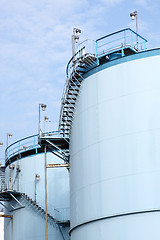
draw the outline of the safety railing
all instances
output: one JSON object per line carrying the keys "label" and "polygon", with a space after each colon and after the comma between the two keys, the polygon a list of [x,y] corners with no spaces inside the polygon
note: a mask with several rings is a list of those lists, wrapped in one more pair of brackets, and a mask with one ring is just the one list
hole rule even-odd
{"label": "safety railing", "polygon": [[88,55],[91,55],[96,56],[96,41],[88,39],[79,44],[76,50],[76,52],[74,56],[72,57],[67,65],[66,71],[67,77],[71,77],[69,76],[73,73],[74,69],[76,69],[79,64],[79,60]]}
{"label": "safety railing", "polygon": [[[47,201],[47,210],[50,215],[53,216],[56,221],[61,222],[69,221],[70,219],[70,209],[69,207],[61,208],[56,208],[54,205]],[[37,204],[43,208],[45,209],[45,202],[44,198],[42,198],[38,193],[37,195]]]}
{"label": "safety railing", "polygon": [[[36,150],[41,147],[38,142],[39,138],[39,134],[35,134],[37,135],[34,135],[27,137],[15,142],[6,148],[5,155],[5,162],[8,162],[9,159],[16,155],[20,155],[19,156],[23,153],[34,149]],[[45,133],[41,132],[40,134],[40,138],[62,138],[62,133],[58,131],[53,131],[51,132],[47,132]]]}
{"label": "safety railing", "polygon": [[17,155],[30,150],[40,148],[40,145],[38,143],[38,134],[34,135],[27,137],[15,142],[6,148],[5,155],[5,162],[6,162],[12,157],[15,155]]}
{"label": "safety railing", "polygon": [[[66,71],[67,77],[64,88],[62,96],[61,107],[59,121],[59,131],[63,129],[63,135],[70,139],[72,128],[72,121],[74,117],[74,113],[76,106],[77,99],[80,93],[81,85],[84,78],[84,74],[90,70],[97,66],[113,59],[116,57],[123,57],[131,54],[140,52],[146,50],[146,46],[147,40],[129,28],[121,30],[98,39],[95,41],[88,39],[79,44],[74,55],[70,60],[67,66]],[[114,54],[111,56],[109,55]]]}
{"label": "safety railing", "polygon": [[113,52],[117,51],[118,49],[122,49],[131,48],[134,52],[142,51],[146,50],[146,44],[147,40],[129,28],[123,30],[121,30],[111,34],[105,36],[96,40],[96,55],[98,58]]}

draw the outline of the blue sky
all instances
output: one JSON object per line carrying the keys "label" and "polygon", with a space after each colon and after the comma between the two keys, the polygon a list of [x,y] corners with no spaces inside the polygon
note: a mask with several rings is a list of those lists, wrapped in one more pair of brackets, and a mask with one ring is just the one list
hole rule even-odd
{"label": "blue sky", "polygon": [[6,143],[6,133],[11,132],[13,136],[9,143],[11,143],[24,137],[37,133],[38,125],[38,104],[43,103],[47,104],[47,109],[45,113],[49,118],[51,122],[51,126],[48,130],[56,129],[59,116],[62,93],[66,77],[65,72],[66,66],[71,56],[71,37],[73,27],[79,27],[82,31],[80,41],[87,39],[95,39],[126,27],[130,27],[135,31],[135,21],[132,21],[129,16],[130,12],[138,10],[139,34],[148,39],[148,48],[160,47],[160,22],[159,18],[160,6],[159,0],[85,0],[78,1],[74,0],[0,0],[0,100],[1,104],[0,123],[0,141],[4,142],[4,147],[0,149],[0,158],[4,158],[4,150]]}

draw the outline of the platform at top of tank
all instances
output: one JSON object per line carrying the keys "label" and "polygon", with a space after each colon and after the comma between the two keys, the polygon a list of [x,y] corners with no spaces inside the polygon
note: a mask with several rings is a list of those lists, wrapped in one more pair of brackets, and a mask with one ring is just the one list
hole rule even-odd
{"label": "platform at top of tank", "polygon": [[48,136],[45,135],[44,137],[40,137],[40,145],[43,146],[47,146],[51,144],[49,143],[51,143],[58,147],[62,149],[69,149],[69,139],[67,138],[62,137]]}

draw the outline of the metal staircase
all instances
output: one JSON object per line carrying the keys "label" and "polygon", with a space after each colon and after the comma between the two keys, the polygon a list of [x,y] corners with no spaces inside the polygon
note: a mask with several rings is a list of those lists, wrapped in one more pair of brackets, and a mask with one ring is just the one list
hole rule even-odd
{"label": "metal staircase", "polygon": [[[23,193],[21,195],[33,206],[39,211],[45,215],[45,213],[46,213],[44,209],[38,205],[36,201],[32,200],[27,194]],[[48,219],[50,219],[54,221],[55,223],[55,220],[53,216],[51,216],[48,212],[47,215]]]}
{"label": "metal staircase", "polygon": [[[98,39],[95,41],[91,40],[87,40],[79,44],[75,54],[71,59],[68,64],[66,69],[67,77],[63,93],[59,122],[59,132],[62,132],[63,136],[70,139],[70,135],[72,130],[72,124],[76,107],[77,100],[80,94],[81,88],[82,83],[84,79],[84,74],[93,68],[99,65],[106,63],[115,59],[120,58],[146,50],[146,44],[147,40],[129,28],[121,30]],[[138,38],[138,43],[136,42]]]}
{"label": "metal staircase", "polygon": [[57,156],[63,160],[67,163],[69,162],[69,141],[68,137],[64,137],[62,136],[62,132],[55,131],[48,134],[49,133],[42,133],[39,137],[39,143],[43,149],[46,145],[47,151],[53,152],[52,153]]}
{"label": "metal staircase", "polygon": [[59,125],[59,132],[62,132],[64,138],[65,137],[70,138],[70,136],[72,129],[72,122],[74,117],[74,113],[76,108],[76,103],[80,93],[81,89],[82,82],[84,79],[83,75],[88,71],[93,68],[97,65],[97,60],[95,52],[95,49],[91,51],[91,48],[88,48],[89,43],[93,45],[93,41],[89,40],[86,40],[79,47],[79,49],[76,53],[71,59],[67,66],[67,78],[64,89],[61,106]]}
{"label": "metal staircase", "polygon": [[[0,204],[2,205],[11,212],[25,207],[21,202],[19,198],[21,197],[21,193],[13,190],[9,190],[5,189],[5,190],[0,192]],[[2,202],[8,202],[9,207],[5,207],[7,206]]]}
{"label": "metal staircase", "polygon": [[5,176],[5,171],[4,167],[1,167],[0,170],[0,190],[1,192],[6,190]]}
{"label": "metal staircase", "polygon": [[[27,194],[23,193],[21,193],[22,197],[24,197],[28,202],[29,203],[39,211],[43,214],[45,215],[46,213],[45,209],[38,204],[37,202],[30,198]],[[62,226],[68,226],[70,225],[70,221],[68,220],[64,221],[66,220],[61,221],[63,220],[58,220],[54,218],[51,214],[47,213],[47,218],[50,220],[54,221],[54,223],[59,225]]]}

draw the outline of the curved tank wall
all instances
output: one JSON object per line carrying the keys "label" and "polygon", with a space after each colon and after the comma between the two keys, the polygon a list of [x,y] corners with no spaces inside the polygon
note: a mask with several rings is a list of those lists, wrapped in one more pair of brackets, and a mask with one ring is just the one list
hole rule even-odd
{"label": "curved tank wall", "polygon": [[[9,215],[13,215],[13,220],[9,219],[5,219],[5,240],[29,240],[40,240],[45,239],[45,214],[39,209],[30,201],[36,201],[37,205],[43,209],[45,209],[45,182],[44,153],[41,153],[25,157],[12,163],[15,167],[11,170],[8,165],[5,169],[7,189],[11,189],[16,192],[25,193],[25,195],[16,197],[18,200],[24,207],[13,211],[12,207],[17,208],[21,207],[14,199],[10,201],[5,206],[12,211],[5,210],[5,214]],[[69,212],[69,174],[67,168],[58,168],[54,169],[52,168],[47,170],[47,192],[48,213],[57,221],[63,224],[61,225],[56,224],[55,221],[48,217],[48,240],[54,239],[61,240],[68,240],[69,236],[68,232],[70,227],[62,223],[66,222],[70,219]],[[51,153],[47,153],[47,163],[63,163],[63,161]],[[35,175],[37,174],[41,177],[37,180],[35,185]],[[17,165],[20,170],[20,172],[17,171]],[[27,200],[28,196],[31,200]],[[10,181],[10,176],[11,178],[11,184]]]}
{"label": "curved tank wall", "polygon": [[160,49],[150,51],[137,54],[112,61],[96,68],[88,73],[82,83],[80,96],[77,103],[72,129],[70,149],[70,158],[71,218],[71,240],[92,240],[97,239],[104,240],[108,239],[112,240],[159,239],[160,235],[159,229],[160,213],[160,112]]}

